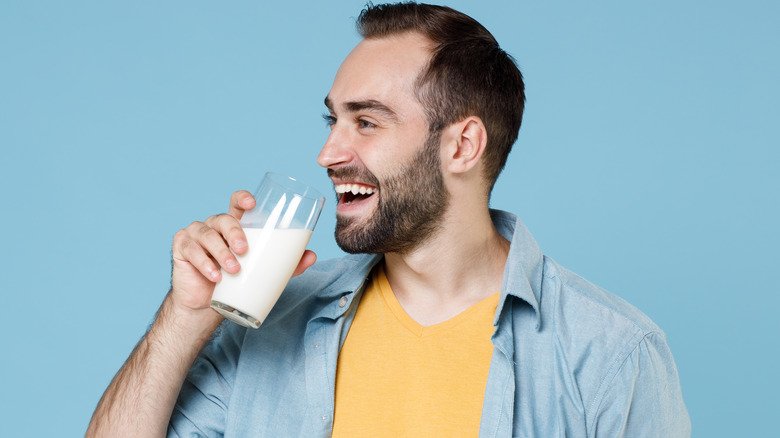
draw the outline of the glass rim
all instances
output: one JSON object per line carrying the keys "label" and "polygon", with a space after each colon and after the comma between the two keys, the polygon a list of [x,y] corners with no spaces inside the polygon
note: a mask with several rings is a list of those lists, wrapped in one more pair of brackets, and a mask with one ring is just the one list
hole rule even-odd
{"label": "glass rim", "polygon": [[293,190],[302,197],[317,201],[324,201],[325,197],[321,192],[312,186],[286,174],[272,171],[268,171],[255,191],[254,195],[258,194],[265,181],[268,180],[278,185],[289,188]]}

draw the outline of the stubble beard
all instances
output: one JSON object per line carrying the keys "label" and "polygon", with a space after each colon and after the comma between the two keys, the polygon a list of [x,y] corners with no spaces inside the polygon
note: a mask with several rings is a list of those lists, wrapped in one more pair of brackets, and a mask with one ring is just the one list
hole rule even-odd
{"label": "stubble beard", "polygon": [[440,163],[440,134],[430,133],[419,153],[403,165],[401,169],[380,184],[373,175],[366,175],[365,180],[377,182],[379,199],[375,214],[362,223],[354,218],[337,217],[335,235],[337,243],[343,251],[354,254],[361,253],[379,254],[384,253],[408,253],[430,238],[440,227],[442,217],[446,209],[449,195],[444,184]]}

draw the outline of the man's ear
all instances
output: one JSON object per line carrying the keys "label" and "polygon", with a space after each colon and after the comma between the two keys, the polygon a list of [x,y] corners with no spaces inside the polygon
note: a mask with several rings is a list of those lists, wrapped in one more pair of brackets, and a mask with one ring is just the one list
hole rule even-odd
{"label": "man's ear", "polygon": [[475,167],[479,161],[484,151],[487,144],[487,134],[485,126],[479,117],[474,116],[470,116],[445,128],[442,137],[443,142],[445,143],[443,160],[446,169],[453,173],[463,173],[467,172]]}

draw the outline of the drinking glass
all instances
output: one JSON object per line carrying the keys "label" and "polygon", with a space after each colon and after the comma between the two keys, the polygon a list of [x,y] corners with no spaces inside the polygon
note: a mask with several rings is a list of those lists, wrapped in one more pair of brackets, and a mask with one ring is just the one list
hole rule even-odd
{"label": "drinking glass", "polygon": [[236,275],[222,271],[222,278],[216,285],[212,298],[211,307],[228,319],[246,327],[257,328],[262,324],[281,294],[298,264],[306,248],[324,203],[324,196],[313,188],[288,176],[268,171],[254,195],[256,202],[255,208],[244,213],[239,222],[246,235],[249,248],[245,254],[236,256],[242,268]]}

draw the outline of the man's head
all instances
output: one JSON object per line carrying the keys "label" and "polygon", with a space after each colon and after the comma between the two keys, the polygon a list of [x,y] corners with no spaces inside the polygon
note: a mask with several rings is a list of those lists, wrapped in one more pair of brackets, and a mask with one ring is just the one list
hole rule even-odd
{"label": "man's head", "polygon": [[490,191],[505,164],[521,125],[525,98],[522,75],[510,55],[503,51],[489,31],[471,17],[447,7],[413,3],[370,5],[363,10],[357,20],[358,31],[364,39],[381,38],[408,32],[418,32],[433,43],[430,60],[417,79],[415,93],[426,111],[430,132],[435,133],[447,126],[468,116],[478,116],[483,122],[487,130],[487,145],[483,157],[484,175]]}
{"label": "man's head", "polygon": [[487,197],[516,137],[522,115],[523,95],[522,79],[512,60],[499,48],[490,34],[474,20],[451,9],[429,5],[402,4],[369,6],[358,19],[358,28],[364,38],[341,65],[325,103],[330,112],[326,117],[332,131],[317,161],[328,170],[339,194],[336,237],[340,247],[349,252],[407,252],[423,242],[439,228],[450,198],[445,182],[441,157],[463,126],[475,127],[479,151],[466,167],[473,168],[470,186]]}
{"label": "man's head", "polygon": [[403,253],[412,250],[436,230],[447,203],[448,195],[442,179],[439,136],[429,133],[425,112],[414,96],[415,79],[427,61],[430,53],[427,39],[417,34],[406,34],[398,37],[364,40],[354,49],[340,67],[325,103],[330,113],[326,116],[331,132],[318,158],[319,163],[327,168],[338,195],[336,241],[342,249],[351,253]]}

